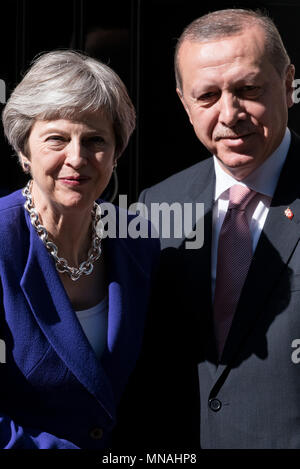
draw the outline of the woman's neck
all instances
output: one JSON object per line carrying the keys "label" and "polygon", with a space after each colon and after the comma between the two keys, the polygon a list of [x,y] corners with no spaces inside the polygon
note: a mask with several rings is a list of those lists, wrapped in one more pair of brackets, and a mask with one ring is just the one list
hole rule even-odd
{"label": "woman's neck", "polygon": [[87,258],[88,252],[91,246],[92,236],[92,207],[84,210],[71,210],[65,209],[61,210],[50,203],[47,203],[38,197],[35,200],[33,191],[33,199],[35,207],[39,215],[40,222],[47,230],[51,241],[55,243],[58,249],[58,256],[65,258],[70,266],[78,266]]}
{"label": "woman's neck", "polygon": [[80,214],[73,216],[61,215],[59,218],[53,217],[42,218],[42,223],[47,230],[52,241],[57,245],[59,257],[64,257],[70,266],[79,266],[81,262],[87,259],[88,251],[90,249],[92,240],[92,228],[91,224],[92,222],[91,213],[90,211],[82,217]]}

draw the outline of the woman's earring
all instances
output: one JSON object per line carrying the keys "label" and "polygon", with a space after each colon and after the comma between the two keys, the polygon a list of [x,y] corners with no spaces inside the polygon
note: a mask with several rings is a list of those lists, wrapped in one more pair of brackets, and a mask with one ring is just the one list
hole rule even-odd
{"label": "woman's earring", "polygon": [[30,171],[30,164],[26,162],[24,162],[23,165],[24,171],[25,173],[29,173]]}

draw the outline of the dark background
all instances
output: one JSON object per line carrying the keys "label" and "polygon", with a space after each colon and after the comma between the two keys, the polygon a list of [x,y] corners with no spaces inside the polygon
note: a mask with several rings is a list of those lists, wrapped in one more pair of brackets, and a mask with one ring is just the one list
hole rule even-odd
{"label": "dark background", "polygon": [[[1,54],[0,69],[0,79],[5,81],[7,98],[37,54],[59,48],[73,48],[97,58],[111,66],[125,82],[137,111],[137,127],[126,151],[118,163],[119,193],[128,195],[128,202],[135,202],[141,190],[205,158],[208,154],[196,137],[175,91],[175,82],[173,70],[173,54],[176,41],[185,26],[194,19],[209,11],[228,7],[249,8],[261,8],[267,10],[277,25],[292,61],[296,67],[296,79],[300,74],[300,43],[298,31],[300,16],[300,1],[209,1],[209,7],[199,0],[54,0],[47,2],[32,0],[11,0],[5,4],[0,31]],[[26,180],[11,149],[5,140],[1,129],[0,140],[1,161],[0,180],[0,191],[10,192],[23,186]],[[300,105],[295,105],[290,111],[290,127],[300,133]]]}

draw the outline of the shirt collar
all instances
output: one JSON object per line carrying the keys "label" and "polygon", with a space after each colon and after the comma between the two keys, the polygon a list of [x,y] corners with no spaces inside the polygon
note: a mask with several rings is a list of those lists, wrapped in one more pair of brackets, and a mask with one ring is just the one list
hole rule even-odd
{"label": "shirt collar", "polygon": [[259,193],[272,197],[275,191],[280,174],[288,152],[291,140],[291,134],[289,129],[287,128],[282,141],[275,151],[269,156],[265,162],[261,165],[246,178],[242,181],[238,181],[232,176],[224,171],[215,155],[213,155],[216,178],[215,197],[216,201],[220,196],[222,194],[232,186],[238,182],[239,184],[244,185]]}

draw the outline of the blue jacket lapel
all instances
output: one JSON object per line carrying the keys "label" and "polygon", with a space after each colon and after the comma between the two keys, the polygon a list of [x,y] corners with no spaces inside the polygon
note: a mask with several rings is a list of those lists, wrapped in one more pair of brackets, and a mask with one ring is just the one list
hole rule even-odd
{"label": "blue jacket lapel", "polygon": [[95,396],[110,417],[114,419],[115,411],[114,397],[110,383],[103,369],[97,359],[75,315],[69,300],[55,269],[54,263],[46,249],[42,244],[30,222],[26,213],[27,222],[30,230],[30,247],[26,266],[21,281],[21,287],[34,315],[37,322],[48,340],[57,353],[80,382],[85,386],[87,390]]}

